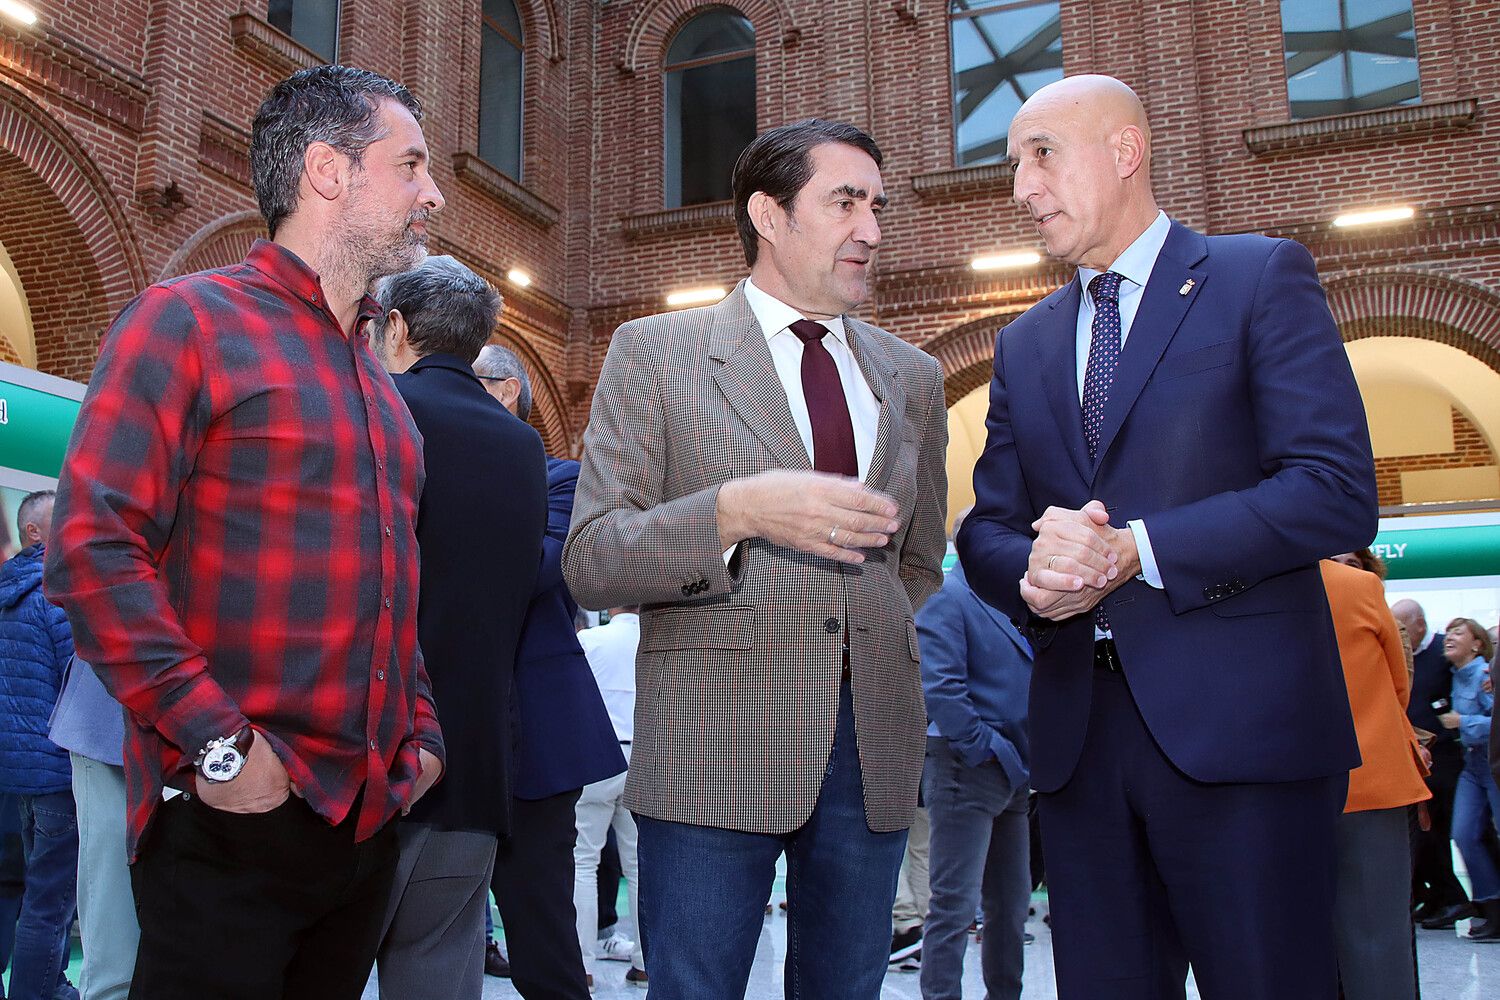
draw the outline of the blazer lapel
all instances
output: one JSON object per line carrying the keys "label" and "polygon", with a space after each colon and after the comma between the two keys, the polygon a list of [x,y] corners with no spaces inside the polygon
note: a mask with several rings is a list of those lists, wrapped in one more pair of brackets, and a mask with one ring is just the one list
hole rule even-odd
{"label": "blazer lapel", "polygon": [[882,490],[891,473],[895,451],[903,433],[906,396],[890,359],[874,334],[860,321],[845,316],[845,327],[851,350],[869,386],[880,404],[877,436],[865,482],[871,489]]}
{"label": "blazer lapel", "polygon": [[1102,420],[1095,470],[1099,467],[1150,376],[1206,280],[1206,271],[1199,266],[1206,256],[1206,242],[1203,236],[1174,222],[1142,295],[1142,299],[1121,352]]}
{"label": "blazer lapel", "polygon": [[723,395],[748,428],[767,448],[783,468],[810,469],[813,465],[793,422],[785,391],[776,372],[765,337],[744,295],[742,283],[714,309],[715,317],[710,336],[710,356],[721,362],[714,371],[714,377]]}
{"label": "blazer lapel", "polygon": [[1076,278],[1048,299],[1049,309],[1040,316],[1038,332],[1034,342],[1039,356],[1045,390],[1069,456],[1082,479],[1088,483],[1092,476],[1083,429],[1081,408],[1077,378],[1076,344],[1079,301],[1078,283]]}

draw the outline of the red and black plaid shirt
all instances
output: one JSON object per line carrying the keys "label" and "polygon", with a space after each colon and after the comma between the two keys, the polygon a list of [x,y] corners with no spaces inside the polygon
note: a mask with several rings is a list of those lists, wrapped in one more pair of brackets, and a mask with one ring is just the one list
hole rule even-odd
{"label": "red and black plaid shirt", "polygon": [[79,652],[130,712],[125,743],[131,857],[166,786],[192,788],[192,760],[208,741],[252,724],[275,749],[299,792],[330,824],[342,821],[363,792],[355,837],[369,838],[399,811],[417,779],[419,745],[443,757],[441,738],[417,641],[418,557],[414,531],[423,472],[420,434],[361,331],[379,307],[365,299],[352,337],[344,334],[327,306],[317,275],[290,251],[260,240],[242,264],[154,285],[126,307],[106,334],[61,476],[45,582],[48,596],[67,610]]}

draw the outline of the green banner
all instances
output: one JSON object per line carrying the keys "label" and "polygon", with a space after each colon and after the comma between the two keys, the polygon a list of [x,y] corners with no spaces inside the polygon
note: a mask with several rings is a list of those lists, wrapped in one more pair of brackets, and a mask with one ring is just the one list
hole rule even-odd
{"label": "green banner", "polygon": [[0,371],[0,466],[55,479],[60,471],[71,432],[80,408],[78,400],[10,381],[5,371]]}
{"label": "green banner", "polygon": [[1391,580],[1500,575],[1500,525],[1473,525],[1405,530],[1386,530],[1379,533],[1371,547],[1373,552],[1386,562]]}

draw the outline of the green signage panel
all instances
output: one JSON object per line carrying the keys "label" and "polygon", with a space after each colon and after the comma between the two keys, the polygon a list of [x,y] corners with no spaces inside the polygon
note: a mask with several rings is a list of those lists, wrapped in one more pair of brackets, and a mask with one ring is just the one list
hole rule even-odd
{"label": "green signage panel", "polygon": [[1380,531],[1371,547],[1373,552],[1386,561],[1389,578],[1394,580],[1500,575],[1500,525],[1474,525],[1421,529]]}
{"label": "green signage panel", "polygon": [[70,436],[80,408],[80,401],[11,381],[6,371],[0,371],[0,466],[55,479],[61,468]]}

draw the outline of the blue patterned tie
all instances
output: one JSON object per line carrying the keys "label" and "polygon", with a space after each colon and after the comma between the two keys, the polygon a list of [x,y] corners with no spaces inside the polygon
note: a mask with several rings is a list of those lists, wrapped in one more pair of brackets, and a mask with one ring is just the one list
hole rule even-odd
{"label": "blue patterned tie", "polygon": [[[1122,330],[1118,299],[1119,287],[1123,276],[1114,272],[1105,272],[1095,276],[1088,284],[1095,308],[1092,324],[1090,345],[1083,386],[1082,411],[1084,430],[1091,460],[1096,460],[1104,411],[1111,389],[1113,377],[1120,355]],[[1100,630],[1108,632],[1110,628],[1108,617],[1102,606],[1094,608],[1095,624]]]}
{"label": "blue patterned tie", "polygon": [[1122,275],[1112,272],[1104,272],[1094,277],[1088,285],[1095,309],[1092,324],[1090,345],[1082,396],[1083,424],[1091,461],[1096,459],[1103,416],[1121,349],[1121,323],[1118,296]]}

